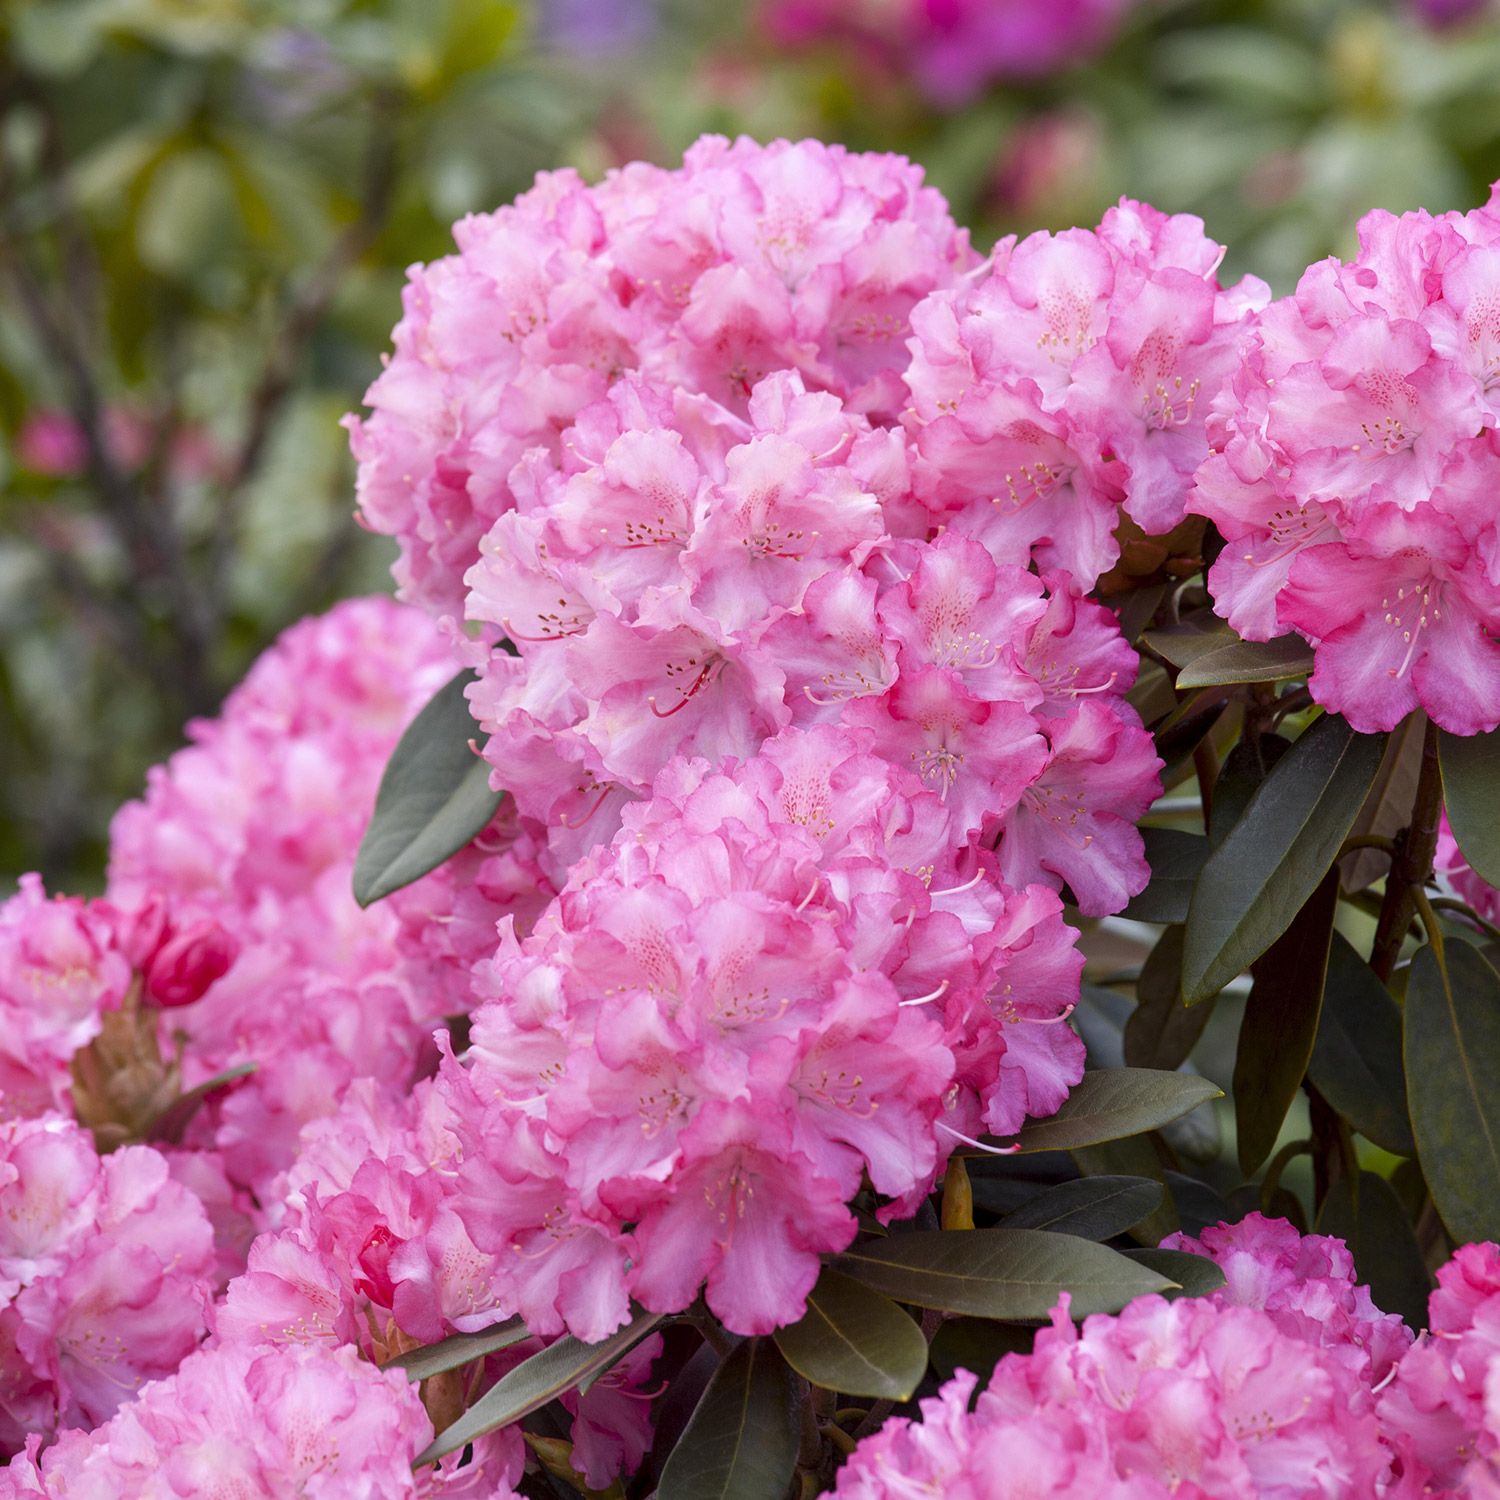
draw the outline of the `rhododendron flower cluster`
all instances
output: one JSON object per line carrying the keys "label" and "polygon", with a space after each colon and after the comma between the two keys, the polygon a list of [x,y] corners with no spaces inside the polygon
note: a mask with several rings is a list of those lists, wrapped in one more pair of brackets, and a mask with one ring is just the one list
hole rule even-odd
{"label": "rhododendron flower cluster", "polygon": [[1388,730],[1418,706],[1451,732],[1470,735],[1500,724],[1500,540],[1494,499],[1500,472],[1500,204],[1499,194],[1482,210],[1441,215],[1371,213],[1360,224],[1360,253],[1351,264],[1332,259],[1309,268],[1296,293],[1265,310],[1217,403],[1211,426],[1213,455],[1199,472],[1191,507],[1211,518],[1229,542],[1208,578],[1216,607],[1244,638],[1262,640],[1296,629],[1317,648],[1312,695],[1362,731]]}
{"label": "rhododendron flower cluster", "polygon": [[1227,1272],[1228,1286],[1212,1296],[1167,1302],[1156,1296],[1137,1299],[1117,1317],[1091,1316],[1077,1329],[1068,1318],[1066,1296],[1029,1356],[1006,1356],[970,1414],[975,1377],[964,1371],[922,1406],[922,1423],[895,1420],[861,1444],[840,1474],[835,1494],[855,1500],[889,1500],[930,1491],[959,1500],[1034,1500],[1103,1496],[1110,1500],[1240,1500],[1316,1500],[1395,1493],[1400,1470],[1379,1418],[1374,1383],[1389,1378],[1412,1337],[1397,1317],[1380,1314],[1354,1278],[1352,1258],[1340,1240],[1300,1235],[1288,1224],[1253,1214],[1239,1224],[1207,1229],[1200,1240],[1176,1235],[1163,1245],[1205,1254]]}
{"label": "rhododendron flower cluster", "polygon": [[147,1146],[129,1146],[101,1159],[89,1134],[69,1119],[52,1113],[0,1124],[0,1453],[16,1453],[31,1435],[50,1438],[59,1428],[103,1423],[146,1382],[171,1374],[201,1340],[207,1328],[214,1256],[213,1230],[197,1198],[171,1178],[164,1156]]}
{"label": "rhododendron flower cluster", "polygon": [[350,421],[365,522],[403,545],[396,573],[405,597],[438,612],[462,613],[464,576],[491,524],[518,504],[511,470],[538,447],[557,459],[564,431],[627,370],[742,413],[751,390],[767,373],[796,370],[811,388],[833,392],[855,412],[891,420],[901,408],[909,311],[929,291],[949,284],[976,259],[936,191],[922,186],[920,169],[894,156],[860,155],[812,141],[768,145],[706,137],[689,150],[678,172],[635,162],[590,188],[572,171],[545,173],[514,204],[456,225],[459,254],[412,271],[391,361],[366,397],[375,415]]}
{"label": "rhododendron flower cluster", "polygon": [[964,1371],[922,1406],[924,1422],[892,1421],[860,1446],[840,1474],[835,1494],[854,1500],[882,1500],[921,1492],[918,1484],[956,1500],[1102,1496],[1112,1500],[1248,1500],[1313,1500],[1381,1494],[1391,1477],[1392,1455],[1381,1439],[1371,1387],[1331,1353],[1286,1333],[1263,1311],[1198,1299],[1138,1298],[1117,1317],[1093,1315],[1078,1330],[1068,1318],[1066,1294],[1050,1328],[1038,1333],[1033,1355],[1003,1358],[971,1415],[968,1409],[976,1378]]}
{"label": "rhododendron flower cluster", "polygon": [[756,385],[744,420],[700,397],[681,397],[628,377],[567,432],[561,464],[539,451],[516,469],[532,486],[525,506],[497,521],[470,576],[469,614],[508,633],[518,654],[471,648],[483,680],[470,693],[495,773],[562,862],[614,832],[625,801],[644,792],[672,754],[746,757],[782,727],[832,721],[871,731],[878,755],[915,771],[948,805],[952,839],[997,847],[1007,884],[1068,883],[1086,914],[1115,912],[1148,878],[1134,824],[1156,795],[1158,761],[1126,698],[1137,662],[1106,610],[1077,598],[1065,573],[1039,580],[1020,557],[1000,566],[979,542],[950,533],[933,542],[891,539],[908,501],[904,447],[897,433],[873,430],[828,393],[809,393],[798,375],[783,372]]}
{"label": "rhododendron flower cluster", "polygon": [[1038,76],[1083,59],[1110,39],[1122,18],[1138,0],[920,0],[773,0],[765,9],[764,24],[779,41],[796,46],[823,39],[848,40],[870,51],[877,58],[902,71],[910,70],[934,101],[947,107],[963,103],[993,79]]}
{"label": "rhododendron flower cluster", "polygon": [[1487,1243],[1462,1246],[1438,1273],[1438,1287],[1430,1297],[1430,1332],[1411,1347],[1380,1397],[1381,1416],[1424,1493],[1451,1494],[1483,1500],[1500,1493],[1500,1249]]}
{"label": "rhododendron flower cluster", "polygon": [[1097,231],[1077,229],[1001,242],[985,273],[929,298],[913,313],[913,361],[907,373],[917,428],[914,488],[944,523],[982,541],[998,560],[1066,569],[1081,587],[1089,587],[1120,555],[1114,532],[1120,507],[1149,534],[1166,533],[1180,522],[1194,472],[1208,454],[1205,420],[1209,403],[1233,365],[1250,316],[1270,298],[1266,285],[1252,276],[1225,290],[1215,276],[1224,249],[1205,237],[1201,220],[1124,201],[1106,213]]}
{"label": "rhododendron flower cluster", "polygon": [[42,1495],[51,1500],[154,1500],[158,1496],[315,1497],[327,1500],[411,1500],[438,1495],[469,1500],[509,1500],[520,1471],[520,1443],[479,1442],[471,1465],[413,1472],[410,1461],[432,1438],[432,1426],[414,1388],[400,1372],[381,1372],[346,1348],[228,1344],[190,1355],[175,1376],[152,1385],[108,1422],[89,1433],[71,1432],[40,1455],[35,1442],[0,1475],[0,1500]]}
{"label": "rhododendron flower cluster", "polygon": [[951,810],[917,778],[872,753],[874,735],[823,726],[784,733],[740,766],[675,759],[659,775],[653,800],[626,808],[620,835],[579,863],[560,897],[524,944],[506,936],[483,984],[495,996],[474,1014],[468,1066],[443,1065],[461,1141],[459,1210],[476,1244],[497,1256],[506,1301],[536,1330],[599,1339],[625,1320],[630,1296],[654,1311],[679,1311],[706,1283],[708,1304],[735,1332],[764,1332],[798,1318],[822,1251],[842,1249],[855,1233],[848,1205],[866,1175],[891,1217],[914,1210],[955,1140],[982,1127],[1005,1132],[1056,1108],[1083,1070],[1083,1046],[1062,1020],[1082,963],[1050,889],[999,884],[994,858],[953,839]]}
{"label": "rhododendron flower cluster", "polygon": [[[458,859],[376,907],[361,911],[350,893],[351,868],[385,762],[407,722],[455,670],[447,642],[422,615],[383,599],[353,600],[292,628],[255,665],[217,719],[189,726],[193,743],[151,774],[145,799],[120,809],[112,830],[109,896],[120,907],[149,915],[165,893],[213,919],[239,951],[232,968],[199,999],[172,1012],[163,1029],[184,1034],[183,1083],[187,1089],[248,1062],[257,1072],[211,1102],[193,1124],[192,1142],[220,1150],[232,1181],[269,1203],[274,1176],[292,1161],[301,1125],[331,1111],[354,1078],[371,1078],[402,1092],[432,1053],[428,1034],[441,1017],[469,1008],[468,966],[494,948],[494,924],[503,911],[526,917],[541,909],[549,893],[508,810]],[[147,966],[172,1002],[185,1001],[184,968],[202,970],[204,932],[190,925],[155,951]]]}

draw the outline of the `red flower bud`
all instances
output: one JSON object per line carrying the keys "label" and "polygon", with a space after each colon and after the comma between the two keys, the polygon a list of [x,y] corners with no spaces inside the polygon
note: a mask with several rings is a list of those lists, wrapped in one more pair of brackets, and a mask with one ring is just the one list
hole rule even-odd
{"label": "red flower bud", "polygon": [[239,945],[236,939],[213,918],[201,918],[170,936],[156,951],[145,970],[145,996],[148,1002],[166,1008],[190,1004],[197,1000],[231,967],[238,955]]}

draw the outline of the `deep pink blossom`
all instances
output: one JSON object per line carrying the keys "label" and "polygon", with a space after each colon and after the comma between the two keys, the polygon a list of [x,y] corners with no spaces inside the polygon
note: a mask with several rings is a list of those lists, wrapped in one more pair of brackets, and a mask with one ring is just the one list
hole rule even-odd
{"label": "deep pink blossom", "polygon": [[[920,169],[892,156],[861,156],[811,141],[760,145],[706,136],[673,172],[635,162],[590,188],[572,171],[541,174],[532,190],[494,215],[472,216],[457,225],[458,254],[412,271],[390,363],[368,394],[372,417],[350,419],[364,519],[403,544],[397,572],[405,596],[437,612],[461,612],[463,575],[478,557],[480,540],[500,516],[526,504],[525,460],[538,448],[556,460],[568,451],[564,432],[627,371],[740,412],[757,382],[776,371],[797,371],[810,389],[829,390],[857,411],[894,417],[901,405],[907,319],[916,302],[969,266],[973,256],[936,191],[922,186]],[[606,471],[607,489],[631,471],[623,451]]]}
{"label": "deep pink blossom", "polygon": [[1212,519],[1228,542],[1209,578],[1217,609],[1248,639],[1262,640],[1295,628],[1315,646],[1314,697],[1362,731],[1387,730],[1420,706],[1450,733],[1475,734],[1500,724],[1500,550],[1493,499],[1500,463],[1494,428],[1500,376],[1500,225],[1486,209],[1466,214],[1369,214],[1360,224],[1360,253],[1351,264],[1332,260],[1310,267],[1295,293],[1262,312],[1209,423],[1213,452],[1198,473],[1191,507]]}
{"label": "deep pink blossom", "polygon": [[0,1119],[67,1107],[70,1058],[99,1033],[103,1011],[119,1008],[131,981],[131,962],[116,944],[113,926],[106,914],[78,898],[46,898],[39,875],[22,875],[18,893],[0,906]]}
{"label": "deep pink blossom", "polygon": [[412,1472],[411,1460],[432,1438],[432,1424],[403,1372],[382,1372],[357,1358],[352,1349],[229,1344],[192,1355],[175,1376],[154,1384],[93,1433],[73,1432],[38,1457],[33,1446],[0,1475],[0,1497],[42,1495],[59,1500],[152,1500],[156,1497],[216,1494],[270,1500],[293,1494],[332,1500],[413,1500],[438,1494],[509,1500],[524,1454],[518,1439],[505,1448],[485,1439],[476,1444],[471,1466]]}
{"label": "deep pink blossom", "polygon": [[169,1176],[168,1162],[149,1146],[129,1146],[100,1159],[87,1132],[56,1114],[0,1124],[0,1450],[17,1452],[31,1433],[49,1437],[62,1427],[103,1423],[144,1383],[170,1374],[204,1336],[214,1261],[213,1231],[197,1198]]}
{"label": "deep pink blossom", "polygon": [[1204,427],[1209,403],[1232,368],[1247,319],[1270,295],[1254,277],[1223,290],[1215,277],[1222,249],[1205,238],[1201,221],[1122,200],[1094,231],[1074,230],[1000,242],[985,274],[929,297],[913,314],[912,364],[907,373],[918,452],[914,483],[936,519],[983,542],[1000,561],[1064,569],[1087,587],[1119,557],[1114,535],[1119,506],[1148,533],[1165,533],[1182,520],[1192,475],[1209,451]]}
{"label": "deep pink blossom", "polygon": [[920,1425],[898,1418],[859,1446],[841,1472],[834,1493],[849,1500],[889,1500],[933,1492],[959,1500],[1071,1500],[1088,1495],[1114,1500],[1313,1500],[1381,1494],[1391,1481],[1393,1452],[1381,1441],[1369,1384],[1319,1347],[1286,1334],[1266,1312],[1199,1299],[1138,1298],[1117,1317],[1090,1316],[1079,1331],[1068,1319],[1066,1294],[1031,1356],[1006,1355],[970,1415],[974,1377],[963,1371],[934,1398],[923,1402]]}
{"label": "deep pink blossom", "polygon": [[617,839],[590,852],[524,944],[507,937],[478,981],[493,997],[475,1013],[467,1068],[445,1060],[441,1077],[461,1146],[459,1211],[476,1245],[499,1258],[496,1298],[538,1330],[601,1338],[625,1319],[628,1295],[660,1312],[683,1308],[705,1287],[709,1305],[737,1332],[764,1332],[798,1317],[824,1251],[840,1249],[855,1232],[847,1204],[866,1179],[890,1202],[883,1215],[910,1211],[930,1189],[957,1131],[1016,1129],[1028,1110],[1053,1110],[1079,1075],[1082,1046],[1061,1020],[1081,962],[1051,891],[1000,886],[990,857],[955,836],[956,816],[937,793],[878,755],[874,735],[828,725],[781,734],[740,766],[674,759],[658,776],[653,799],[626,807]]}

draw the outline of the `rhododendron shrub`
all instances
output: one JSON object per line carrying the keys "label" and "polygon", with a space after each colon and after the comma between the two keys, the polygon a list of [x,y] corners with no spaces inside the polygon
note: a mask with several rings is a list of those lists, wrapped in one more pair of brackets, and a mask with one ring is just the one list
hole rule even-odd
{"label": "rhododendron shrub", "polygon": [[[0,1494],[309,1496],[610,1494],[630,1500],[807,1495],[1353,1500],[1500,1496],[1500,1175],[1489,1081],[1500,1069],[1494,662],[1497,212],[1368,218],[1358,260],[1317,266],[1279,303],[1252,277],[1226,289],[1202,223],[1125,200],[1096,227],[1003,242],[981,262],[914,166],[819,145],[706,140],[675,171],[632,165],[595,186],[553,173],[511,207],[459,226],[459,254],[412,272],[396,350],[353,434],[365,519],[398,538],[404,603],[354,600],[292,628],[115,821],[106,894],[50,897],[34,875],[0,908],[0,1432],[10,1461]],[[1202,1110],[1220,1089],[1233,1090],[1233,1153]]]}

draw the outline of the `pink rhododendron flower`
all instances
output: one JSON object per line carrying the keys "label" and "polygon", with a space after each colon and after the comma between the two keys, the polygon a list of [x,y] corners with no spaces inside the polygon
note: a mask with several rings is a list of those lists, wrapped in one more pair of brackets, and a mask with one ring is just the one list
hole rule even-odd
{"label": "pink rhododendron flower", "polygon": [[1330,1351],[1283,1331],[1272,1314],[1206,1299],[1139,1297],[1117,1317],[1089,1316],[1080,1330],[1070,1323],[1065,1293],[1050,1328],[1039,1332],[1033,1355],[1004,1357],[970,1415],[975,1377],[963,1371],[934,1398],[923,1402],[920,1425],[898,1418],[861,1444],[841,1472],[834,1493],[849,1500],[888,1500],[930,1492],[961,1500],[1077,1500],[1100,1495],[1108,1500],[1311,1500],[1380,1495],[1391,1482],[1393,1453],[1381,1440],[1369,1384]]}
{"label": "pink rhododendron flower", "polygon": [[[636,162],[589,188],[572,170],[541,174],[532,190],[493,215],[471,216],[456,227],[459,254],[412,271],[389,365],[366,396],[374,415],[349,419],[365,520],[402,543],[397,575],[405,597],[438,613],[461,613],[464,574],[478,557],[480,540],[501,515],[526,506],[526,463],[538,449],[555,461],[567,453],[566,431],[627,372],[743,414],[751,389],[769,373],[795,370],[810,389],[831,392],[855,411],[892,421],[904,402],[907,321],[913,305],[935,288],[948,285],[974,258],[936,191],[923,187],[921,170],[894,156],[857,155],[813,141],[760,145],[705,136],[675,172]],[[615,458],[605,490],[617,493],[637,464],[666,462],[644,452]]]}
{"label": "pink rhododendron flower", "polygon": [[487,1439],[475,1444],[472,1463],[412,1472],[411,1459],[430,1441],[433,1429],[413,1387],[400,1372],[381,1372],[345,1348],[227,1344],[189,1356],[175,1376],[155,1383],[95,1432],[70,1432],[39,1456],[34,1443],[0,1475],[0,1497],[47,1496],[51,1500],[151,1500],[158,1496],[224,1494],[251,1500],[277,1500],[293,1494],[337,1500],[412,1500],[435,1495],[511,1500],[524,1455],[519,1438],[504,1446]]}
{"label": "pink rhododendron flower", "polygon": [[484,752],[556,871],[618,829],[624,808],[674,755],[743,759],[784,726],[836,721],[871,732],[878,755],[912,769],[947,803],[956,838],[999,848],[1009,885],[1069,883],[1087,915],[1118,911],[1148,877],[1134,824],[1156,794],[1159,762],[1126,698],[1137,664],[1107,612],[1076,598],[1066,572],[1039,579],[1027,570],[1029,550],[1004,565],[957,525],[935,540],[894,540],[883,495],[906,496],[905,452],[896,433],[884,432],[786,372],[756,385],[745,417],[627,376],[565,434],[563,461],[530,455],[525,506],[497,520],[470,575],[469,615],[511,637],[516,655],[474,643],[466,651],[482,676],[470,699],[489,740]]}
{"label": "pink rhododendron flower", "polygon": [[214,1258],[213,1231],[197,1198],[170,1177],[167,1160],[148,1146],[129,1146],[100,1159],[89,1134],[63,1117],[53,1114],[0,1124],[0,1451],[15,1453],[32,1433],[49,1438],[61,1427],[104,1423],[144,1383],[172,1373],[205,1333]]}
{"label": "pink rhododendron flower", "polygon": [[1265,1311],[1284,1333],[1343,1355],[1371,1384],[1380,1385],[1411,1344],[1412,1334],[1398,1315],[1381,1313],[1372,1302],[1368,1288],[1357,1285],[1353,1258],[1344,1242],[1332,1237],[1300,1234],[1289,1222],[1252,1213],[1236,1224],[1209,1227],[1196,1239],[1183,1233],[1167,1237],[1162,1246],[1190,1251],[1213,1260],[1225,1273],[1229,1284],[1210,1298],[1219,1306],[1249,1306]]}
{"label": "pink rhododendron flower", "polygon": [[480,982],[493,997],[475,1013],[467,1067],[445,1058],[441,1075],[462,1149],[457,1207],[476,1245],[500,1258],[497,1296],[537,1331],[600,1339],[625,1320],[630,1295],[656,1311],[680,1310],[705,1286],[708,1304],[735,1332],[765,1332],[799,1317],[823,1252],[844,1247],[856,1226],[846,1206],[866,1178],[886,1203],[882,1216],[911,1211],[930,1189],[957,1132],[1016,1130],[1028,1112],[1053,1111],[1082,1071],[1082,1043],[1062,1024],[1082,963],[1050,890],[1001,886],[992,856],[958,838],[940,795],[874,753],[873,735],[828,725],[778,735],[753,758],[717,771],[705,760],[672,760],[657,778],[654,799],[627,807],[619,836],[582,859],[555,903],[524,944],[507,937]]}
{"label": "pink rhododendron flower", "polygon": [[1262,312],[1210,421],[1213,452],[1198,472],[1191,507],[1213,520],[1228,543],[1209,577],[1217,608],[1244,637],[1261,641],[1293,628],[1315,645],[1314,697],[1362,731],[1387,730],[1419,706],[1449,732],[1472,735],[1500,724],[1500,541],[1493,498],[1500,475],[1500,222],[1486,209],[1467,214],[1371,213],[1360,223],[1360,255],[1349,265],[1332,259],[1309,268],[1296,293]]}
{"label": "pink rhododendron flower", "polygon": [[1486,882],[1473,871],[1453,835],[1445,813],[1441,820],[1435,859],[1435,869],[1459,898],[1484,917],[1492,921],[1500,920],[1500,892]]}
{"label": "pink rhododendron flower", "polygon": [[913,72],[925,91],[939,106],[961,105],[993,79],[1033,77],[1079,62],[1107,42],[1136,0],[891,0],[774,0],[765,8],[764,23],[775,39],[794,46],[820,40],[850,41],[894,69]]}
{"label": "pink rhododendron flower", "polygon": [[131,962],[116,944],[114,928],[107,914],[77,898],[46,898],[38,875],[22,875],[19,892],[0,906],[0,1119],[67,1107],[70,1058],[100,1032],[102,1012],[119,1007],[131,982]]}
{"label": "pink rhododendron flower", "polygon": [[1438,1286],[1429,1299],[1429,1333],[1423,1335],[1401,1359],[1392,1382],[1380,1394],[1380,1415],[1392,1442],[1398,1444],[1415,1483],[1421,1481],[1425,1493],[1484,1496],[1491,1492],[1500,1459],[1500,1426],[1489,1393],[1492,1372],[1500,1367],[1500,1252],[1492,1243],[1463,1245],[1437,1273]]}
{"label": "pink rhododendron flower", "polygon": [[937,520],[984,543],[1001,562],[1065,569],[1088,588],[1120,555],[1113,535],[1120,505],[1147,533],[1163,534],[1181,521],[1193,474],[1208,452],[1205,421],[1210,400],[1234,366],[1247,319],[1270,295],[1254,277],[1225,290],[1215,277],[1223,249],[1204,237],[1202,221],[1122,200],[1093,232],[1079,229],[1001,242],[984,273],[931,296],[913,313],[912,363],[907,373],[917,450],[913,483]]}

